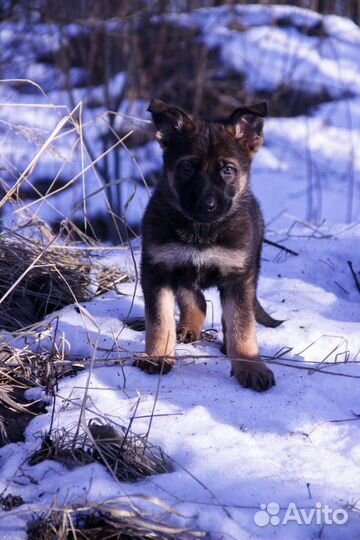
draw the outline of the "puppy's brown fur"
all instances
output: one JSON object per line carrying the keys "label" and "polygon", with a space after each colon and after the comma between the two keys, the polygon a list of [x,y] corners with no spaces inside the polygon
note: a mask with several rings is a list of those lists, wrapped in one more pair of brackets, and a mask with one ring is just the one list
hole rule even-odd
{"label": "puppy's brown fur", "polygon": [[[252,157],[263,142],[262,129],[266,108],[264,103],[238,109],[228,118],[217,120],[192,119],[180,108],[170,106],[159,100],[153,100],[149,108],[157,129],[157,137],[164,150],[164,170],[143,218],[143,243],[141,277],[145,301],[146,323],[146,353],[153,358],[138,361],[139,367],[148,371],[169,370],[173,362],[176,341],[189,342],[199,339],[206,313],[206,303],[201,290],[214,286],[219,288],[223,312],[224,345],[222,350],[232,358],[232,373],[241,385],[260,391],[266,390],[275,384],[273,373],[260,359],[255,326],[256,320],[268,326],[277,326],[280,322],[273,319],[263,310],[256,297],[256,291],[264,229],[262,214],[249,185],[249,176]],[[174,314],[175,300],[180,307],[180,322],[176,333]]]}

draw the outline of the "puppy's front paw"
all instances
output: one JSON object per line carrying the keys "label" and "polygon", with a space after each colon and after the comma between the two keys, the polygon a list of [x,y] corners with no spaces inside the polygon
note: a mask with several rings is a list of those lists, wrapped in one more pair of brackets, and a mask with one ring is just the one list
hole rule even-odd
{"label": "puppy's front paw", "polygon": [[245,361],[247,360],[233,360],[232,363],[231,375],[236,377],[235,378],[243,387],[251,389],[258,392],[263,392],[268,390],[276,384],[274,374],[261,360]]}
{"label": "puppy's front paw", "polygon": [[199,340],[201,336],[201,332],[198,332],[185,326],[179,326],[177,329],[177,342],[180,343],[191,343]]}
{"label": "puppy's front paw", "polygon": [[149,356],[145,354],[142,354],[135,357],[134,365],[144,371],[150,374],[157,374],[155,373],[167,374],[171,370],[175,363],[174,359],[166,357]]}

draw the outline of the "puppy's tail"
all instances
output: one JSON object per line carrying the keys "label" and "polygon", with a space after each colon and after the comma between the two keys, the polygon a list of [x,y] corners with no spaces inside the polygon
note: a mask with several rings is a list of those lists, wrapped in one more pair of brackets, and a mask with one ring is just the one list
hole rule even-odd
{"label": "puppy's tail", "polygon": [[261,305],[257,298],[256,297],[255,306],[255,317],[257,322],[267,327],[275,328],[282,324],[285,321],[281,320],[277,320],[271,317],[264,309]]}

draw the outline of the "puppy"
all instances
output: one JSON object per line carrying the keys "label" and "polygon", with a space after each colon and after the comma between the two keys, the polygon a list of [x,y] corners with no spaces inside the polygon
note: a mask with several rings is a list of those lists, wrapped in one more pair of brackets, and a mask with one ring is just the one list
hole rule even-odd
{"label": "puppy", "polygon": [[[264,230],[264,224],[259,204],[250,190],[249,177],[252,158],[263,142],[263,119],[266,114],[266,103],[236,109],[228,118],[211,120],[193,119],[179,108],[154,98],[149,107],[157,130],[156,137],[163,149],[164,168],[161,178],[151,198],[142,221],[143,243],[142,247],[141,280],[145,300],[146,356],[137,362],[139,367],[150,372],[166,372],[173,366],[176,341],[188,343],[199,339],[206,314],[206,302],[201,290],[216,286],[220,293],[224,339],[222,351],[231,358],[231,373],[242,386],[258,391],[266,391],[275,384],[273,372],[261,361],[256,336],[256,321],[273,328],[282,323],[273,319],[264,311],[257,299],[256,292]],[[180,309],[180,322],[176,330],[174,314],[176,300]]]}

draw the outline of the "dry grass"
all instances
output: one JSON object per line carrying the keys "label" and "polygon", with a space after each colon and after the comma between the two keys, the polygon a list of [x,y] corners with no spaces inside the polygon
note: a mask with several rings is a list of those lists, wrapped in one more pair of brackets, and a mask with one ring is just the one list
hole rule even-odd
{"label": "dry grass", "polygon": [[88,444],[86,435],[77,437],[77,443],[74,447],[74,439],[73,435],[63,428],[52,432],[51,436],[47,434],[43,438],[40,449],[33,453],[28,460],[29,464],[33,466],[46,460],[53,460],[61,463],[70,469],[93,462],[95,461]]}
{"label": "dry grass", "polygon": [[149,443],[147,436],[140,436],[131,432],[129,428],[122,428],[121,432],[113,426],[93,420],[89,422],[89,430],[96,448],[95,457],[99,460],[104,462],[110,466],[114,474],[119,480],[132,481],[150,475],[171,472],[172,468],[170,464],[166,459],[160,448],[155,447]]}
{"label": "dry grass", "polygon": [[170,472],[172,468],[159,447],[152,446],[147,437],[135,434],[130,431],[130,424],[128,428],[123,427],[119,429],[109,423],[105,423],[99,419],[92,419],[86,426],[85,430],[81,433],[74,433],[63,428],[44,436],[40,450],[36,451],[29,459],[29,465],[35,465],[47,459],[55,460],[62,463],[70,469],[77,466],[98,462],[106,466],[111,474],[119,481],[135,481],[150,475]]}
{"label": "dry grass", "polygon": [[[158,511],[150,514],[141,510],[137,505],[127,498],[126,503],[120,500],[101,503],[95,506],[71,506],[59,509],[55,508],[50,509],[47,513],[31,522],[28,527],[28,540],[102,540],[106,539],[129,540],[194,540],[207,537],[205,532],[197,530],[175,526],[164,520],[164,513],[167,518],[179,514],[156,499],[147,498],[146,502],[155,506]],[[160,511],[161,515],[157,517]]]}
{"label": "dry grass", "polygon": [[88,252],[80,248],[75,250],[66,245],[42,222],[35,220],[14,230],[5,230],[0,235],[0,327],[5,330],[12,331],[31,325],[41,320],[48,314],[70,304],[87,300],[97,294],[116,288],[117,284],[128,280],[128,275],[115,268],[105,268],[89,257]]}
{"label": "dry grass", "polygon": [[[159,500],[151,497],[125,496],[125,502],[121,499],[103,502],[95,505],[71,506],[59,509],[55,506],[43,515],[36,517],[28,526],[28,540],[77,539],[98,540],[102,539],[141,540],[193,540],[207,537],[205,532],[177,526],[170,524],[174,517],[180,516],[177,512]],[[29,460],[29,465],[35,465],[46,459],[55,460],[70,468],[95,462],[103,464],[118,481],[134,481],[149,475],[170,472],[171,468],[160,449],[150,444],[146,436],[137,436],[130,431],[131,421],[128,428],[118,428],[97,418],[91,420],[80,434],[77,429],[75,433],[62,429],[45,436],[39,451],[33,454]],[[140,508],[139,503],[146,503],[146,508],[153,507],[146,512]]]}
{"label": "dry grass", "polygon": [[26,389],[36,386],[40,386],[45,390],[46,394],[51,394],[54,386],[61,377],[68,375],[72,375],[77,371],[83,368],[81,363],[68,361],[60,351],[56,349],[52,352],[34,352],[27,348],[26,346],[22,349],[11,346],[0,338],[0,390],[6,384]]}
{"label": "dry grass", "polygon": [[[34,141],[35,150],[26,169],[8,166],[14,183],[4,183],[4,196],[0,202],[0,206],[19,219],[21,224],[0,232],[0,326],[4,331],[6,342],[0,342],[0,414],[4,413],[0,428],[5,440],[9,438],[10,424],[21,424],[22,434],[27,424],[37,411],[25,398],[26,389],[37,386],[54,396],[54,412],[57,396],[57,383],[59,378],[87,365],[85,361],[73,363],[67,358],[56,340],[56,328],[50,328],[58,317],[54,315],[48,325],[42,322],[47,315],[69,304],[75,304],[76,309],[83,309],[77,304],[115,288],[130,277],[115,267],[105,267],[97,255],[104,255],[103,248],[81,231],[91,233],[93,224],[87,208],[89,197],[103,195],[109,200],[107,217],[117,244],[122,243],[117,225],[119,219],[124,219],[127,238],[131,231],[124,218],[111,203],[111,188],[117,187],[98,175],[99,164],[114,155],[117,147],[124,147],[125,136],[114,133],[116,141],[110,145],[105,145],[101,154],[93,156],[86,143],[86,124],[82,122],[82,104],[65,113],[59,112],[59,121],[44,141]],[[159,448],[148,442],[148,435],[137,435],[130,430],[132,420],[126,428],[96,419],[86,422],[87,396],[85,391],[79,422],[76,427],[55,430],[52,426],[53,416],[47,433],[42,437],[39,450],[27,460],[31,466],[46,460],[58,461],[70,469],[92,463],[100,463],[117,482],[133,482],[151,475],[168,473],[172,470],[170,462]],[[79,507],[52,508],[28,526],[28,539],[71,538],[172,539],[189,540],[205,537],[205,533],[174,526],[176,512],[160,501],[142,497],[140,507],[127,496],[126,499]],[[63,182],[61,176],[64,158],[57,174],[45,190],[38,189],[35,171],[46,153],[56,151],[58,142],[71,133],[76,140],[81,156],[81,163],[70,180]],[[34,344],[40,333],[49,337],[48,353],[9,347],[9,333]],[[61,211],[56,197],[80,184],[82,188],[72,207]],[[35,217],[46,204],[60,219],[48,226]],[[99,189],[89,194],[85,188],[87,172],[99,176]],[[21,201],[27,187],[37,195],[36,199]],[[23,501],[9,498],[0,503],[10,508]],[[81,209],[84,219],[83,229],[74,225]],[[140,509],[145,505],[152,510],[147,513]],[[135,277],[137,277],[133,256]]]}
{"label": "dry grass", "polygon": [[66,360],[61,352],[55,348],[53,352],[34,352],[26,347],[22,349],[11,346],[0,338],[0,446],[6,442],[22,440],[25,427],[34,416],[45,412],[44,403],[40,401],[30,402],[25,398],[25,391],[36,386],[43,389],[47,395],[52,395],[59,379],[64,376],[73,374],[83,367],[80,363],[71,362]]}
{"label": "dry grass", "polygon": [[[41,412],[44,412],[42,404],[38,402],[28,402],[24,396],[26,390],[37,385],[39,379],[43,379],[44,367],[44,363],[48,363],[45,358],[25,350],[15,349],[4,342],[0,341],[0,446],[9,442],[14,442],[22,439],[24,429],[33,416]],[[48,367],[45,371],[49,372]]]}

